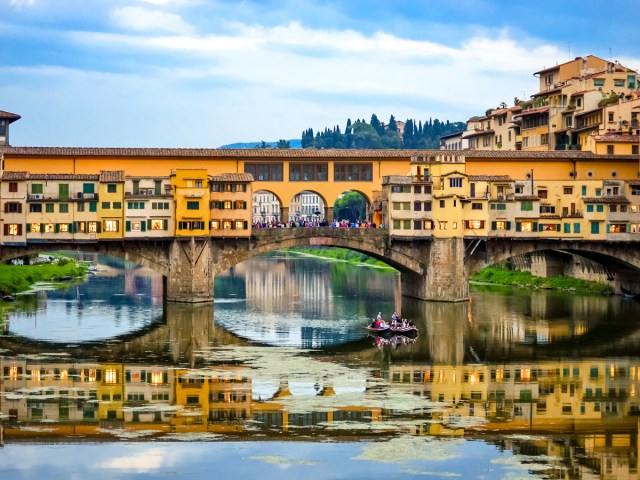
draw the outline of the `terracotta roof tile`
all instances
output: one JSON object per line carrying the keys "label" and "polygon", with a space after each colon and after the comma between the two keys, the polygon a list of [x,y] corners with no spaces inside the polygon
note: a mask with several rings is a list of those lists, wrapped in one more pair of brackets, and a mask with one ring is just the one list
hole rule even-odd
{"label": "terracotta roof tile", "polygon": [[21,116],[20,115],[5,111],[1,110],[0,111],[0,118],[9,120],[9,124],[21,118]]}
{"label": "terracotta roof tile", "polygon": [[99,180],[106,183],[111,182],[111,183],[116,182],[116,183],[125,181],[124,172],[123,170],[117,171],[104,171],[104,170],[100,172]]}
{"label": "terracotta roof tile", "polygon": [[223,174],[211,176],[210,179],[216,182],[253,182],[253,176],[248,173],[223,173]]}
{"label": "terracotta roof tile", "polygon": [[515,195],[514,200],[519,201],[538,201],[541,199],[537,196],[525,195],[519,195],[521,196],[516,196]]}
{"label": "terracotta roof tile", "polygon": [[616,134],[605,134],[600,136],[600,138],[596,139],[596,142],[625,143],[638,143],[640,140],[640,135]]}
{"label": "terracotta roof tile", "polygon": [[1,177],[2,181],[23,181],[28,179],[29,173],[25,171],[3,171]]}
{"label": "terracotta roof tile", "polygon": [[602,196],[598,197],[583,197],[583,203],[594,203],[615,204],[628,204],[631,202],[624,196]]}
{"label": "terracotta roof tile", "polygon": [[[65,147],[19,147],[1,146],[0,152],[6,155],[54,157],[58,156],[95,157],[105,156],[122,157],[173,157],[177,159],[184,158],[239,158],[258,161],[271,158],[309,160],[316,161],[320,158],[331,159],[359,160],[363,161],[382,158],[410,161],[412,157],[421,158],[450,155],[476,159],[512,158],[517,159],[535,158],[540,159],[616,159],[620,160],[633,159],[637,160],[637,156],[629,155],[599,155],[586,151],[550,151],[532,152],[514,151],[448,150],[426,149],[422,150],[406,149],[369,149],[365,150],[349,149],[200,149],[178,148],[87,148]],[[415,160],[415,163],[423,163],[423,160]]]}
{"label": "terracotta roof tile", "polygon": [[469,175],[468,177],[469,181],[477,181],[498,182],[510,182],[514,180],[508,175]]}
{"label": "terracotta roof tile", "polygon": [[30,174],[29,177],[30,180],[80,180],[95,181],[99,181],[100,177],[98,174]]}

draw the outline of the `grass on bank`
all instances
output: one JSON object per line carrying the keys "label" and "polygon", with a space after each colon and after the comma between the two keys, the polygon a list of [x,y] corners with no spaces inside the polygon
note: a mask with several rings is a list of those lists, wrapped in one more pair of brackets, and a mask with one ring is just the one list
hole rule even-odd
{"label": "grass on bank", "polygon": [[4,295],[11,294],[27,290],[36,282],[55,281],[63,277],[78,277],[83,276],[86,272],[88,268],[84,265],[77,265],[75,261],[68,258],[63,257],[58,259],[58,262],[33,265],[8,265],[4,264],[0,265],[0,293]]}
{"label": "grass on bank", "polygon": [[529,272],[512,270],[504,268],[494,267],[489,267],[473,274],[470,279],[473,282],[489,283],[493,284],[510,286],[573,291],[579,293],[584,293],[606,295],[610,295],[614,292],[611,287],[605,284],[568,277],[562,276],[551,277],[547,278],[534,276]]}
{"label": "grass on bank", "polygon": [[292,253],[297,253],[315,256],[325,258],[344,261],[349,263],[358,264],[364,264],[380,268],[394,269],[392,267],[376,259],[365,254],[348,249],[332,247],[290,247],[282,250]]}

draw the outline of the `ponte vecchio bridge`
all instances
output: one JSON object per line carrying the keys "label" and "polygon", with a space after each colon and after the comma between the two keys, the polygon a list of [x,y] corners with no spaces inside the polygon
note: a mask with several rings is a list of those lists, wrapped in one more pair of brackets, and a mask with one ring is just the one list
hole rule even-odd
{"label": "ponte vecchio bridge", "polygon": [[214,278],[231,267],[254,256],[288,247],[313,246],[340,247],[362,252],[386,263],[400,271],[403,295],[424,300],[454,302],[467,300],[469,275],[482,268],[519,255],[550,251],[578,255],[607,266],[612,280],[628,286],[637,284],[637,272],[640,268],[640,245],[633,243],[547,239],[465,239],[461,238],[441,239],[394,239],[385,229],[317,227],[311,228],[274,228],[254,230],[249,238],[207,238],[199,237],[159,240],[130,239],[120,240],[104,240],[93,243],[55,242],[0,247],[0,262],[30,253],[55,250],[71,250],[99,252],[127,259],[152,269],[165,277],[165,296],[168,301],[195,303],[212,301],[214,296]]}

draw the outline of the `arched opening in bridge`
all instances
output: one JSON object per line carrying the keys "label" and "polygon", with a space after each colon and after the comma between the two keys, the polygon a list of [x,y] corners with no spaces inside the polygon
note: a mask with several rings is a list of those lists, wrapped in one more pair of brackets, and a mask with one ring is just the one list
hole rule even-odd
{"label": "arched opening in bridge", "polygon": [[[343,344],[360,341],[367,335],[366,322],[379,311],[384,311],[387,319],[402,303],[400,276],[396,270],[350,249],[327,247],[320,249],[307,244],[307,246],[274,250],[250,258],[215,276],[214,318],[217,326],[247,340],[263,344],[309,348],[333,348]],[[313,231],[310,228],[287,229]]]}
{"label": "arched opening in bridge", "polygon": [[[595,286],[590,290],[595,293],[600,291],[606,292],[608,288],[618,294],[629,292],[640,293],[640,260],[631,252],[613,245],[575,245],[571,248],[554,248],[542,245],[533,244],[528,247],[524,246],[517,252],[492,254],[486,259],[489,264],[516,271],[529,272],[532,276],[545,278],[558,277],[565,277],[600,284],[603,288]],[[481,265],[472,262],[471,274],[476,273]],[[584,289],[589,290],[585,284]]]}
{"label": "arched opening in bridge", "polygon": [[272,192],[265,190],[259,190],[253,193],[253,202],[252,223],[255,225],[267,226],[268,225],[277,224],[286,220],[283,216],[282,208],[283,206],[279,197]]}
{"label": "arched opening in bridge", "polygon": [[299,222],[310,223],[316,225],[324,224],[327,220],[327,213],[328,213],[326,200],[322,196],[316,192],[308,190],[304,190],[295,194],[292,198],[288,208],[289,216],[288,220],[291,222]]}
{"label": "arched opening in bridge", "polygon": [[340,222],[345,221],[350,225],[362,222],[373,222],[372,214],[371,203],[367,196],[362,192],[354,190],[342,192],[334,201],[333,214],[334,220]]}
{"label": "arched opening in bridge", "polygon": [[70,251],[49,251],[45,253],[34,252],[9,260],[12,275],[5,275],[15,281],[11,287],[13,300],[3,305],[4,321],[2,333],[47,342],[89,342],[119,337],[146,328],[163,320],[163,276],[148,268],[122,258],[98,253],[74,250]]}

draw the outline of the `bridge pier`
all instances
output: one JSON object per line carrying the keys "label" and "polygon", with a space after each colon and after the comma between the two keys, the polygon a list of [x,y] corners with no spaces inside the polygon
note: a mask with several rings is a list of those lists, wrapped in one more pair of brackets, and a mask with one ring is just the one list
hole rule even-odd
{"label": "bridge pier", "polygon": [[198,303],[203,302],[213,302],[213,296],[214,265],[212,243],[210,238],[199,238],[191,237],[187,239],[177,239],[172,242],[169,248],[169,273],[165,280],[165,292],[166,301],[171,302]]}
{"label": "bridge pier", "polygon": [[406,271],[401,273],[402,293],[406,296],[432,301],[454,302],[467,301],[469,297],[469,280],[468,269],[464,259],[465,253],[464,240],[459,238],[434,239],[423,254],[421,260],[427,267],[427,275],[422,275]]}

